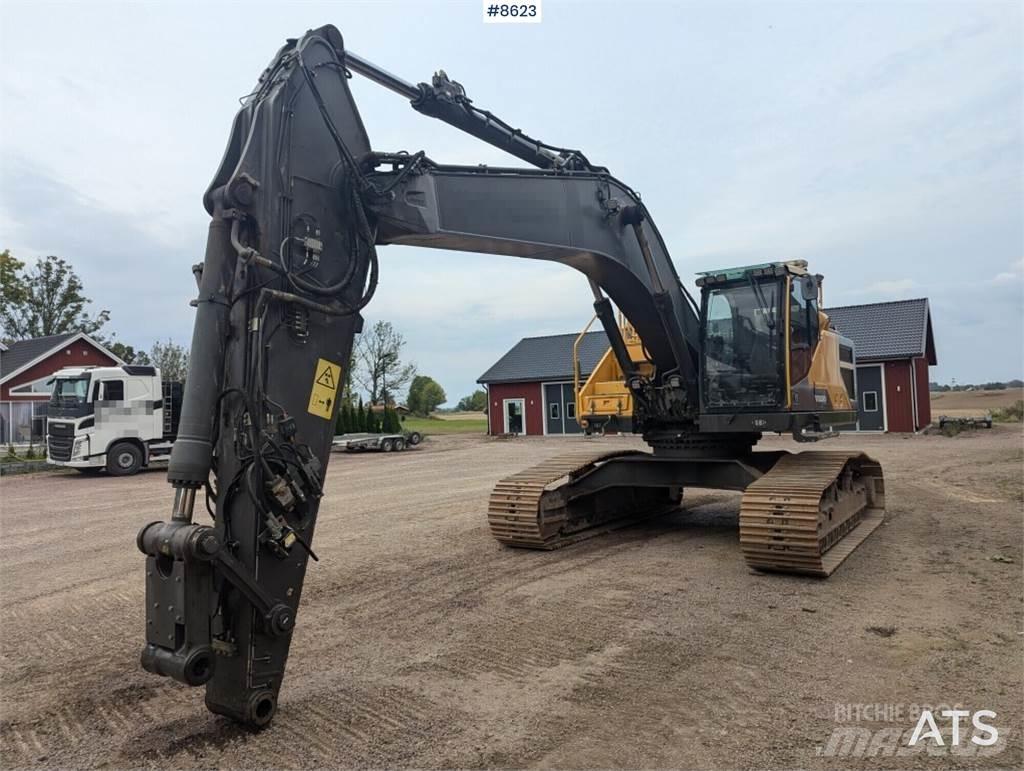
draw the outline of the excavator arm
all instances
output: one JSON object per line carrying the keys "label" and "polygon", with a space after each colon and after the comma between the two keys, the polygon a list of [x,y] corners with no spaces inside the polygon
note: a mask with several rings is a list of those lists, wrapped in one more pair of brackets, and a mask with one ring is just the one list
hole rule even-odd
{"label": "excavator arm", "polygon": [[[193,268],[199,288],[190,363],[178,433],[167,474],[176,495],[171,520],[150,523],[138,535],[138,546],[147,556],[147,641],[141,658],[145,669],[193,685],[206,684],[208,707],[250,725],[265,725],[274,714],[307,563],[330,450],[337,398],[362,321],[359,313],[372,297],[378,277],[377,245],[405,244],[552,260],[577,268],[590,279],[606,329],[618,337],[609,297],[627,313],[647,341],[659,377],[632,382],[651,419],[671,413],[692,425],[697,409],[697,316],[682,290],[663,241],[636,194],[578,152],[541,144],[472,106],[460,87],[442,76],[413,89],[416,109],[453,123],[533,164],[533,169],[440,166],[422,154],[374,154],[347,84],[352,70],[374,74],[376,80],[398,81],[345,51],[340,33],[329,25],[287,42],[270,64],[236,116],[223,159],[203,199],[211,220],[204,261]],[[203,500],[213,522],[197,523],[196,500]]]}
{"label": "excavator arm", "polygon": [[[308,562],[330,451],[337,405],[363,310],[374,294],[379,274],[378,245],[403,244],[556,261],[577,269],[589,279],[598,313],[634,397],[636,423],[650,443],[690,451],[689,437],[699,434],[700,330],[695,304],[683,289],[662,238],[637,194],[578,152],[535,140],[471,103],[461,86],[440,73],[428,84],[413,86],[346,51],[339,31],[328,25],[286,42],[235,116],[224,157],[203,199],[211,218],[204,260],[192,268],[199,285],[189,370],[168,476],[175,493],[170,520],[150,523],[138,533],[137,545],[146,556],[146,641],[141,655],[144,669],[206,690],[207,707],[253,727],[266,726],[275,713]],[[620,464],[603,457],[555,463],[544,473],[578,478],[580,485],[536,505],[557,509],[561,521],[593,525],[613,503],[639,510],[678,504],[681,479],[716,477],[725,488],[743,489],[776,461],[739,458],[757,438],[748,432],[731,436],[727,446],[705,436],[699,450],[720,453],[697,468],[678,459],[652,466],[646,453],[618,453]],[[438,165],[422,153],[374,153],[347,83],[352,73],[361,73],[410,99],[413,107],[511,153],[534,168],[467,167]],[[613,300],[637,329],[653,365],[642,374],[633,367],[611,308]],[[552,544],[547,531],[502,538],[517,545]],[[510,517],[491,499],[499,531]]]}

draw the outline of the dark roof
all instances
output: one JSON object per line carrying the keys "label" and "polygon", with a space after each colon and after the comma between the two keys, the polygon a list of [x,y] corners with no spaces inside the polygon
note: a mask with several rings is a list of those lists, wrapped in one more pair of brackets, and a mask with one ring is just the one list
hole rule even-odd
{"label": "dark roof", "polygon": [[8,349],[0,355],[0,379],[5,377],[37,359],[64,342],[76,336],[77,332],[66,333],[13,342],[9,344]]}
{"label": "dark roof", "polygon": [[838,332],[854,342],[857,360],[887,360],[926,356],[929,364],[937,364],[929,307],[927,297],[909,300],[848,306],[826,309],[827,313]]}
{"label": "dark roof", "polygon": [[[478,379],[480,383],[549,381],[573,379],[573,346],[578,334],[567,334],[525,338],[521,340]],[[589,375],[609,347],[608,340],[603,331],[588,332],[581,343],[579,352],[580,356],[581,375]]]}

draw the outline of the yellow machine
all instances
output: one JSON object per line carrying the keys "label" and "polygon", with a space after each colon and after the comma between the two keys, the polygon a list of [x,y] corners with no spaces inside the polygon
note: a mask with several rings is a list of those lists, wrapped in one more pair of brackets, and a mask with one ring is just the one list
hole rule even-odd
{"label": "yellow machine", "polygon": [[[791,355],[785,360],[786,405],[787,409],[815,409],[827,404],[833,409],[852,410],[856,391],[853,343],[835,332],[823,307],[822,282],[817,282],[817,307],[798,302],[794,282],[808,274],[806,261],[799,260],[786,263],[787,275],[783,295],[792,299],[784,308],[786,343]],[[579,422],[587,434],[603,435],[606,430],[632,431],[633,397],[613,350],[609,347],[585,381],[581,383],[580,346],[595,320],[594,315],[574,342],[573,357],[574,384]],[[618,325],[630,359],[642,375],[649,376],[654,370],[639,335],[621,312],[618,317]],[[712,350],[724,344],[716,328],[709,325],[711,332],[705,335],[705,344]],[[818,341],[815,346],[802,337],[807,329],[816,329]],[[800,318],[812,313],[817,319]]]}
{"label": "yellow machine", "polygon": [[[575,340],[573,351],[573,367],[578,421],[587,434],[603,435],[606,430],[632,431],[633,401],[632,393],[626,384],[624,374],[610,346],[582,385],[579,349],[596,318],[595,314]],[[620,312],[618,320],[622,337],[629,355],[639,371],[649,378],[654,369],[643,348],[643,344],[635,330]]]}

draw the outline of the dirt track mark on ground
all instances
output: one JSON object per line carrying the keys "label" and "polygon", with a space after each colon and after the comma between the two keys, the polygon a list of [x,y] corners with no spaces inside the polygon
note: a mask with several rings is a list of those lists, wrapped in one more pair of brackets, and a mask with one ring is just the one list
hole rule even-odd
{"label": "dirt track mark on ground", "polygon": [[[4,479],[0,529],[17,537],[17,560],[0,561],[0,751],[8,765],[45,767],[154,766],[234,768],[260,763],[286,768],[337,766],[581,766],[826,767],[813,752],[831,733],[836,703],[959,700],[994,709],[1019,725],[1021,593],[1020,505],[963,500],[957,492],[1020,502],[1020,435],[1001,427],[965,440],[936,437],[844,437],[836,448],[863,446],[886,466],[891,518],[828,582],[752,574],[742,564],[736,534],[737,495],[688,490],[687,510],[551,554],[500,548],[489,536],[483,514],[493,481],[567,448],[567,440],[489,442],[453,436],[407,454],[337,456],[332,463],[315,544],[322,561],[310,568],[278,717],[272,729],[255,736],[204,710],[201,693],[141,672],[142,563],[132,540],[141,524],[167,515],[171,493],[158,472],[124,480],[77,477]],[[1022,756],[1018,737],[1000,757],[975,763],[1014,766]],[[944,759],[916,758],[915,764],[948,765]],[[995,552],[1013,558],[1015,565],[990,561]],[[894,628],[890,638],[871,633],[869,627]]]}

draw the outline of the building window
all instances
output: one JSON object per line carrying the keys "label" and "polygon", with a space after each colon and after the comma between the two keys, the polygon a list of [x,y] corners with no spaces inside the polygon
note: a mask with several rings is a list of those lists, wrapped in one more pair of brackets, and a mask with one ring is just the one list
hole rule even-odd
{"label": "building window", "polygon": [[549,416],[550,420],[559,420],[560,416],[559,403],[555,402],[549,405]]}
{"label": "building window", "polygon": [[0,403],[0,439],[3,443],[24,444],[41,440],[44,428],[45,420],[35,420],[35,403],[28,401],[6,402]]}
{"label": "building window", "polygon": [[876,391],[866,391],[862,394],[863,410],[866,412],[878,412],[878,396]]}
{"label": "building window", "polygon": [[53,379],[53,375],[49,375],[34,381],[16,386],[10,388],[10,393],[22,395],[44,395],[49,396],[52,390],[51,385]]}
{"label": "building window", "polygon": [[567,419],[575,420],[576,414],[576,407],[575,402],[566,402],[566,415]]}

